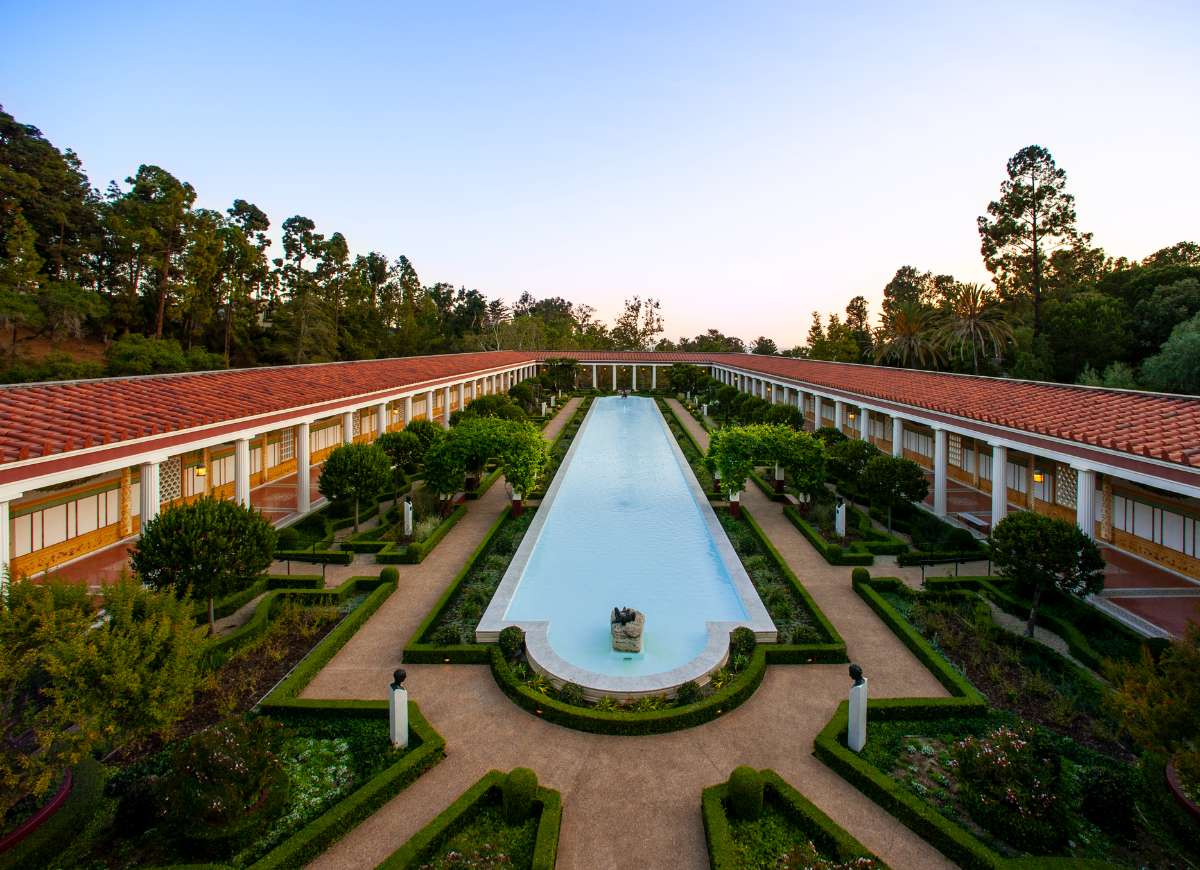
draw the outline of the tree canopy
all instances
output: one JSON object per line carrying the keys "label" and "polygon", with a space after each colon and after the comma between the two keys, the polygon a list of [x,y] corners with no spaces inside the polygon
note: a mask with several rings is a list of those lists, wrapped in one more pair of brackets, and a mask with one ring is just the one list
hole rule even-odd
{"label": "tree canopy", "polygon": [[391,485],[393,479],[392,460],[379,443],[351,443],[338,446],[327,457],[322,467],[318,483],[319,491],[332,502],[353,503],[354,531],[359,531],[359,516],[361,504],[374,500]]}

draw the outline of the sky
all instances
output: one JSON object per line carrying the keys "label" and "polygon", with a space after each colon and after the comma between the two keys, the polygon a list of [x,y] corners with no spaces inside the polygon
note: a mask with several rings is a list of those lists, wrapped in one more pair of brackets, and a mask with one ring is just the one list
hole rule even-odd
{"label": "sky", "polygon": [[998,192],[1007,159],[1030,143],[1050,148],[1076,196],[1079,226],[1110,254],[1138,258],[1183,239],[1200,237],[1200,174],[1197,170],[1200,3],[561,2],[551,3],[66,3],[1,0],[0,101],[8,112],[79,154],[94,186],[125,179],[143,163],[158,164],[198,189],[198,206],[225,209],[236,197],[255,202],[278,224],[293,214],[308,215],[323,233],[343,232],[355,253],[407,254],[425,283],[443,281],[513,300],[523,291],[590,304],[609,320],[633,294],[661,299],[669,338],[712,328],[747,339],[766,334],[785,348],[804,341],[812,310],[839,311],[858,293],[877,311],[882,288],[901,264],[986,282],[975,221]]}

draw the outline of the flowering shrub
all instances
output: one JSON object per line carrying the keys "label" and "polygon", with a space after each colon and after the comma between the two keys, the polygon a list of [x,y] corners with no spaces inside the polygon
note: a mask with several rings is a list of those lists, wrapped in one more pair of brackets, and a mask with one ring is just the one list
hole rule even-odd
{"label": "flowering shrub", "polygon": [[823,856],[811,840],[795,845],[779,858],[778,870],[868,870],[879,866],[875,859],[863,856],[844,861],[840,861]]}
{"label": "flowering shrub", "polygon": [[1066,802],[1061,792],[1060,761],[1032,729],[1001,726],[982,737],[969,737],[955,743],[952,748],[952,763],[958,770],[963,804],[972,818],[991,833],[1012,845],[1034,854],[1052,853],[1064,845],[1068,834]]}

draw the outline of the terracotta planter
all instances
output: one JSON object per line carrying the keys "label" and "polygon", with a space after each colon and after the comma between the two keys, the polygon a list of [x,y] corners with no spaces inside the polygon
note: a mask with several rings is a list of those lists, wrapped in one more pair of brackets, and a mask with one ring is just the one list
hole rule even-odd
{"label": "terracotta planter", "polygon": [[781,478],[776,478],[774,481],[774,492],[777,494],[782,494],[784,491],[784,487],[785,481]]}
{"label": "terracotta planter", "polygon": [[1165,769],[1165,776],[1168,787],[1177,801],[1191,816],[1195,821],[1200,822],[1200,805],[1190,799],[1184,791],[1172,758],[1167,763]]}
{"label": "terracotta planter", "polygon": [[467,475],[465,479],[464,487],[466,492],[473,492],[478,489],[480,482],[480,477],[477,475]]}
{"label": "terracotta planter", "polygon": [[510,516],[514,518],[519,517],[523,514],[524,508],[523,499],[514,498],[511,502],[510,509]]}
{"label": "terracotta planter", "polygon": [[736,519],[741,517],[741,510],[740,501],[730,501],[729,504],[730,515]]}

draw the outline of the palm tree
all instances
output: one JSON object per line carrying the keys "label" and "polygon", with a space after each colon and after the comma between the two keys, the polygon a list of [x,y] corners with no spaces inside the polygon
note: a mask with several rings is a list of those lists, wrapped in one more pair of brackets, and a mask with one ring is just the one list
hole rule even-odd
{"label": "palm tree", "polygon": [[986,285],[955,283],[946,293],[940,322],[937,332],[942,344],[957,350],[961,358],[965,359],[967,346],[970,348],[974,374],[978,374],[978,360],[980,348],[986,349],[990,346],[993,357],[999,357],[1004,346],[1012,340],[1012,329],[1004,319],[999,307],[997,294]]}
{"label": "palm tree", "polygon": [[932,311],[915,302],[906,302],[897,305],[886,319],[877,336],[875,359],[877,363],[888,361],[903,367],[919,367],[926,368],[935,366],[943,359],[940,343],[934,327]]}

